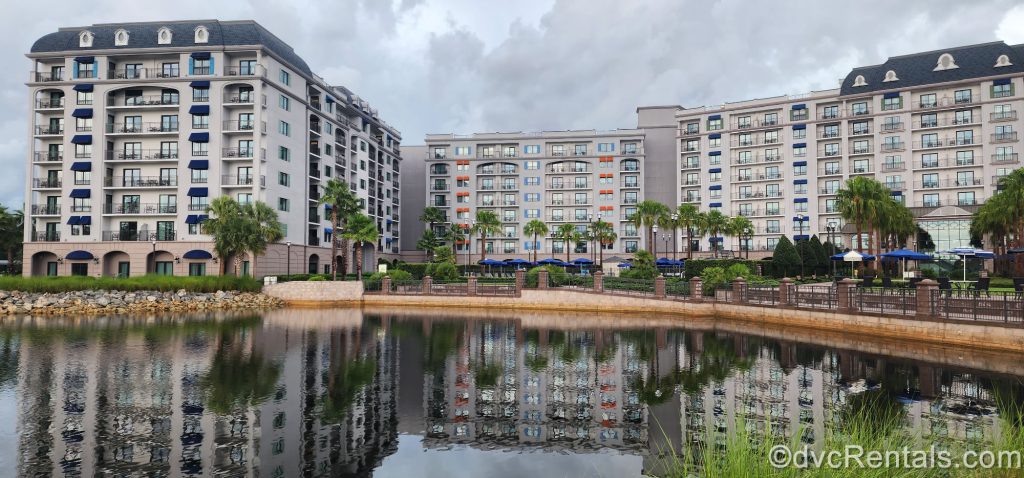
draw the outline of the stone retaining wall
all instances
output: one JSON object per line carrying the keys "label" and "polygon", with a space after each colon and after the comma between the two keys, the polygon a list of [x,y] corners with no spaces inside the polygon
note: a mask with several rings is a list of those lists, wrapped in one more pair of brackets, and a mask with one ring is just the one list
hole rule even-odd
{"label": "stone retaining wall", "polygon": [[363,285],[361,281],[292,281],[263,286],[263,294],[282,300],[290,306],[311,307],[319,307],[335,305],[359,304],[364,296]]}
{"label": "stone retaining wall", "polygon": [[212,310],[249,309],[268,309],[282,306],[285,301],[258,293],[242,293],[230,291],[220,291],[213,293],[200,293],[181,290],[174,292],[146,291],[120,291],[87,290],[56,293],[34,293],[15,291],[0,291],[0,314],[65,315],[126,314],[157,312],[188,312]]}

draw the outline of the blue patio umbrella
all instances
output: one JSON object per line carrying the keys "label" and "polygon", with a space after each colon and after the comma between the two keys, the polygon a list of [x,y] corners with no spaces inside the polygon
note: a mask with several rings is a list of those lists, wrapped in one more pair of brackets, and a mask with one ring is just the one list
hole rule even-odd
{"label": "blue patio umbrella", "polygon": [[539,261],[538,262],[539,265],[554,265],[564,267],[568,264],[558,259],[554,258],[546,258]]}
{"label": "blue patio umbrella", "polygon": [[586,258],[578,258],[573,260],[572,259],[572,264],[577,265],[590,265],[594,263],[595,262],[591,260]]}
{"label": "blue patio umbrella", "polygon": [[632,264],[628,262],[622,262],[618,264],[617,267],[622,268],[628,268],[632,267]]}
{"label": "blue patio umbrella", "polygon": [[479,265],[494,266],[501,266],[506,264],[505,262],[492,259],[485,259],[478,262]]}
{"label": "blue patio umbrella", "polygon": [[891,251],[880,255],[883,259],[896,260],[900,261],[904,273],[905,272],[906,262],[910,260],[919,261],[929,261],[933,259],[931,255],[905,249],[898,249],[900,250]]}
{"label": "blue patio umbrella", "polygon": [[963,273],[963,280],[966,281],[966,262],[967,258],[973,258],[985,260],[988,259],[994,259],[995,255],[994,252],[971,248],[953,248],[955,249],[944,251],[939,251],[938,254],[943,254],[960,256],[964,262]]}
{"label": "blue patio umbrella", "polygon": [[510,265],[518,267],[519,266],[529,266],[534,264],[532,262],[516,258],[518,259],[514,259],[510,260],[504,262],[505,265]]}

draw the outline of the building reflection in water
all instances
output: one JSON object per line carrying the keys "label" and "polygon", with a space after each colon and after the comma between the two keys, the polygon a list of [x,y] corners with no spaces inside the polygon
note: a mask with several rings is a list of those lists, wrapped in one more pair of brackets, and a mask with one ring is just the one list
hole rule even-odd
{"label": "building reflection in water", "polygon": [[868,396],[881,399],[902,415],[906,427],[937,443],[981,441],[1001,432],[996,403],[1022,403],[1020,378],[735,333],[677,329],[567,329],[518,320],[375,315],[355,311],[285,310],[258,316],[198,316],[191,318],[100,319],[84,322],[21,318],[4,320],[0,326],[0,385],[14,386],[18,394],[18,476],[145,475],[368,476],[398,449],[398,434],[422,435],[421,446],[432,451],[464,446],[483,450],[540,449],[570,454],[607,450],[644,457],[644,472],[658,473],[664,451],[722,442],[739,425],[756,434],[799,435],[809,445],[823,439],[826,426]]}

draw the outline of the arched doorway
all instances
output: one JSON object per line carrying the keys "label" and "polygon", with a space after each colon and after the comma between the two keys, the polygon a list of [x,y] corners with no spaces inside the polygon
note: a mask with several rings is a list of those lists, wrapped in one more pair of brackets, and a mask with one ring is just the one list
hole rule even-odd
{"label": "arched doorway", "polygon": [[311,254],[308,259],[308,274],[317,274],[319,271],[319,256],[316,254]]}
{"label": "arched doorway", "polygon": [[130,266],[130,256],[126,253],[122,251],[112,251],[105,254],[102,259],[103,275],[110,277],[128,277],[131,275]]}
{"label": "arched doorway", "polygon": [[165,275],[174,276],[174,269],[175,259],[174,255],[167,251],[162,250],[158,250],[147,255],[147,274]]}
{"label": "arched doorway", "polygon": [[59,264],[61,261],[57,255],[48,251],[43,251],[33,254],[31,260],[31,276],[54,276],[59,275]]}

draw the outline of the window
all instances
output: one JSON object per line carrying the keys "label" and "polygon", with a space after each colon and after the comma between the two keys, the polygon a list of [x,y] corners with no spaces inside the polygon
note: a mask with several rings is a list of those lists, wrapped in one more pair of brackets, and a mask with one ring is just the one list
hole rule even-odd
{"label": "window", "polygon": [[699,156],[687,156],[686,159],[686,168],[690,169],[695,168],[699,168],[700,166]]}
{"label": "window", "polygon": [[839,117],[839,109],[838,105],[834,105],[830,106],[827,106],[822,109],[822,119],[834,119]]}
{"label": "window", "polygon": [[289,211],[289,200],[286,198],[280,198],[279,196],[278,201],[278,210],[286,212]]}
{"label": "window", "polygon": [[937,106],[937,95],[933,93],[929,94],[924,94],[920,95],[920,99],[919,103],[921,108],[933,108]]}
{"label": "window", "polygon": [[1013,96],[1014,92],[1012,83],[1006,83],[1004,84],[994,84],[991,89],[991,98],[1001,98]]}
{"label": "window", "polygon": [[869,113],[868,102],[858,102],[852,104],[851,110],[853,115],[863,115]]}
{"label": "window", "polygon": [[851,130],[852,134],[857,135],[869,134],[870,130],[868,122],[864,121],[859,122],[853,122]]}
{"label": "window", "polygon": [[839,155],[839,143],[830,143],[825,145],[824,152],[824,156],[835,156]]}
{"label": "window", "polygon": [[686,134],[698,134],[699,132],[699,123],[697,122],[690,122],[686,124],[685,130]]}
{"label": "window", "polygon": [[283,95],[279,95],[279,107],[284,110],[286,111],[290,111],[290,100],[287,96]]}
{"label": "window", "polygon": [[710,148],[717,148],[721,147],[722,141],[720,137],[716,137],[712,138],[709,138],[708,142]]}
{"label": "window", "polygon": [[286,186],[290,186],[290,177],[288,173],[280,172],[279,173],[279,177],[278,179],[279,185]]}
{"label": "window", "polygon": [[747,128],[751,127],[751,117],[749,116],[742,116],[737,119],[737,128]]}
{"label": "window", "polygon": [[962,131],[956,131],[956,145],[968,145],[973,144],[973,131],[969,130]]}
{"label": "window", "polygon": [[762,125],[767,126],[772,126],[778,124],[778,113],[765,113]]}
{"label": "window", "polygon": [[962,206],[971,205],[976,205],[975,192],[957,192],[958,205]]}
{"label": "window", "polygon": [[81,92],[77,92],[76,99],[78,105],[93,105],[93,92],[83,92],[79,91]]}
{"label": "window", "polygon": [[956,166],[965,166],[974,165],[974,151],[956,151]]}
{"label": "window", "polygon": [[939,195],[932,193],[930,194],[924,194],[922,203],[923,207],[936,207],[940,206]]}
{"label": "window", "polygon": [[968,104],[972,102],[972,91],[969,89],[963,89],[961,90],[956,90],[954,93],[954,104]]}
{"label": "window", "polygon": [[902,97],[900,96],[890,98],[883,98],[882,106],[882,110],[885,111],[898,110],[902,108]]}
{"label": "window", "polygon": [[191,182],[195,184],[204,184],[208,182],[208,170],[204,169],[191,169]]}
{"label": "window", "polygon": [[[192,129],[209,129],[209,115],[203,114],[192,114]],[[167,131],[173,131],[177,129],[176,127],[175,129]],[[178,119],[175,115],[174,120]],[[163,117],[167,119],[167,116]]]}
{"label": "window", "polygon": [[809,116],[807,108],[801,108],[799,109],[793,109],[790,111],[791,121],[802,121],[807,120]]}
{"label": "window", "polygon": [[720,182],[721,180],[721,172],[710,172],[709,174],[711,183],[712,182]]}
{"label": "window", "polygon": [[753,138],[751,133],[743,133],[739,135],[738,142],[738,146],[748,146],[753,145]]}
{"label": "window", "polygon": [[279,133],[285,136],[290,136],[290,124],[284,121],[279,121]]}
{"label": "window", "polygon": [[527,170],[539,170],[540,162],[538,161],[525,161],[524,164],[524,169]]}
{"label": "window", "polygon": [[721,130],[723,127],[723,120],[720,118],[713,119],[707,119],[707,130],[712,131]]}
{"label": "window", "polygon": [[922,174],[922,188],[935,188],[939,187],[939,183],[938,174],[934,173]]}
{"label": "window", "polygon": [[613,152],[615,151],[615,147],[614,143],[598,143],[597,147],[597,151],[600,152]]}
{"label": "window", "polygon": [[1016,139],[1016,135],[1013,131],[1013,127],[1010,125],[1000,125],[995,127],[995,132],[993,136],[993,141],[1011,141]]}
{"label": "window", "polygon": [[290,84],[290,73],[286,70],[282,69],[281,71],[280,69],[279,79],[280,83],[285,84],[283,85],[289,86]]}
{"label": "window", "polygon": [[807,166],[805,165],[796,165],[798,166],[793,166],[794,175],[797,176],[803,176],[807,174]]}
{"label": "window", "polygon": [[540,145],[528,145],[524,146],[524,153],[527,154],[540,154],[541,150],[541,149]]}
{"label": "window", "polygon": [[192,155],[202,157],[208,156],[208,143],[192,142]]}
{"label": "window", "polygon": [[801,157],[806,156],[806,146],[794,146],[793,151],[793,155],[797,157]]}
{"label": "window", "polygon": [[797,129],[793,130],[793,139],[805,139],[806,137],[806,128],[802,128],[804,129]]}
{"label": "window", "polygon": [[471,148],[466,146],[458,146],[454,148],[454,154],[457,156],[467,156],[471,154]]}
{"label": "window", "polygon": [[766,131],[764,134],[764,140],[765,144],[777,143],[780,140],[778,139],[779,131],[774,129],[773,131]]}

